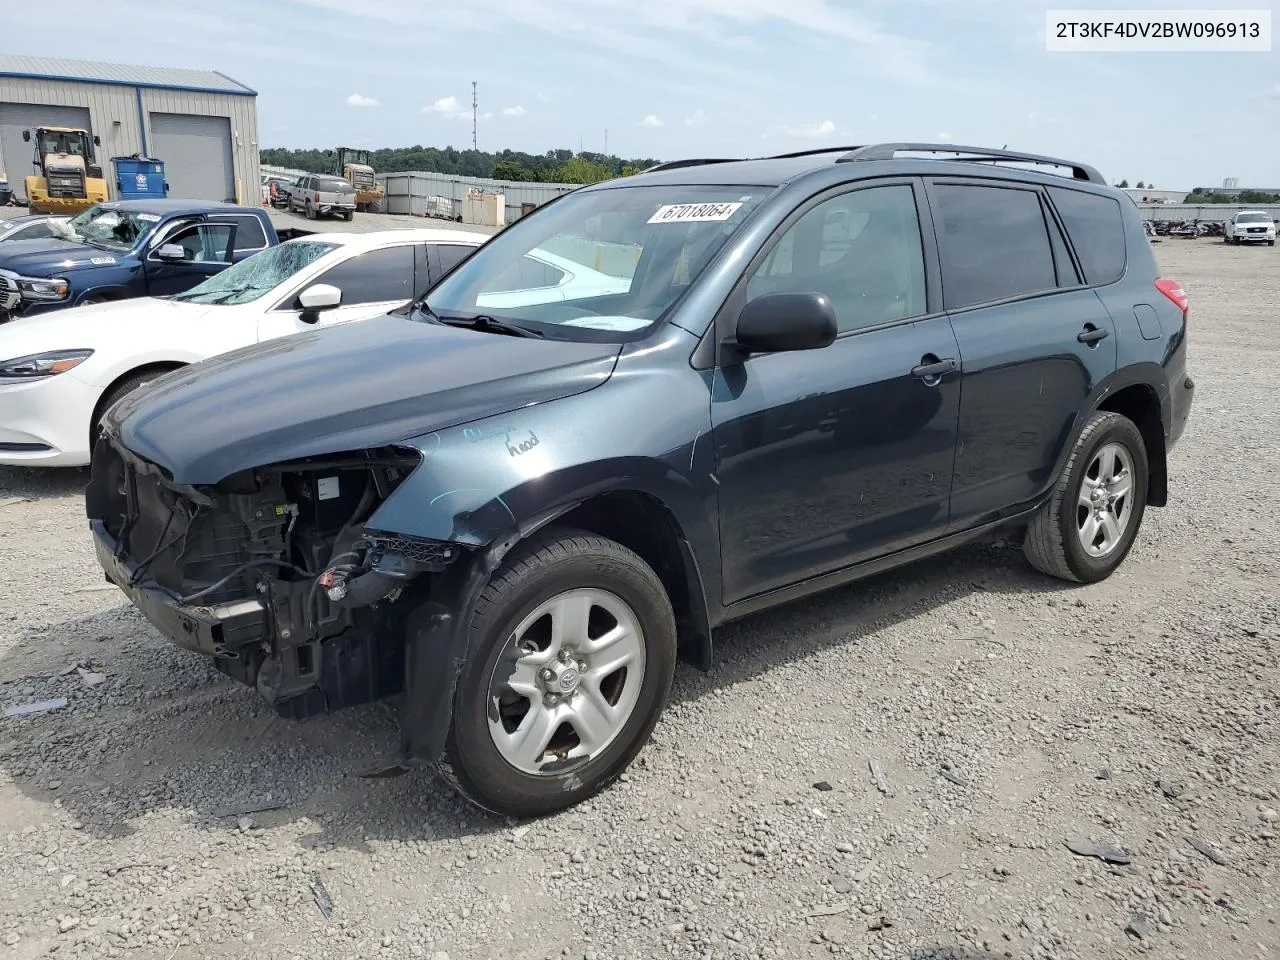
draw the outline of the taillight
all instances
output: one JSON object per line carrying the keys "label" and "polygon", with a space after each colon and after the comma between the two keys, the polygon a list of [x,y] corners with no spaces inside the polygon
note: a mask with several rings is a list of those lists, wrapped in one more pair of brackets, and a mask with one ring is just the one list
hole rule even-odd
{"label": "taillight", "polygon": [[1155,281],[1156,288],[1178,307],[1185,317],[1188,312],[1189,306],[1188,298],[1184,289],[1178,281],[1168,278],[1160,278]]}
{"label": "taillight", "polygon": [[320,200],[320,193],[316,192],[314,196],[314,200],[318,203]]}

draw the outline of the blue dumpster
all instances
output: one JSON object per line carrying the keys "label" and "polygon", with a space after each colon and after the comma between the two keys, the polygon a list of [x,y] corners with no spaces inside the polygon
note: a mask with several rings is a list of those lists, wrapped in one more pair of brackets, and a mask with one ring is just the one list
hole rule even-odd
{"label": "blue dumpster", "polygon": [[136,155],[112,158],[116,174],[116,188],[119,199],[163,199],[167,192],[167,185],[164,178],[164,161]]}

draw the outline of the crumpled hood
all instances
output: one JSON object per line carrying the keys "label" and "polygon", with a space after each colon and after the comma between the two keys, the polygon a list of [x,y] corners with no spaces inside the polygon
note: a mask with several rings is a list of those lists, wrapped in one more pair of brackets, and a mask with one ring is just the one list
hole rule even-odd
{"label": "crumpled hood", "polygon": [[8,241],[0,247],[0,268],[31,277],[54,277],[69,269],[77,269],[85,267],[114,265],[127,255],[80,243],[52,238]]}
{"label": "crumpled hood", "polygon": [[299,458],[393,444],[448,427],[587,391],[609,379],[621,345],[531,339],[450,327],[391,315],[282,337],[212,358],[164,376],[120,402],[107,417],[106,429],[129,450],[168,471],[175,482],[210,485],[245,469]]}

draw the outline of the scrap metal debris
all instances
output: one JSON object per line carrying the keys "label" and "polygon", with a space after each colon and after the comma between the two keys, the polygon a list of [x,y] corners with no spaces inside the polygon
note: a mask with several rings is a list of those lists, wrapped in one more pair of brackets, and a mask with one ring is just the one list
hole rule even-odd
{"label": "scrap metal debris", "polygon": [[68,706],[68,700],[64,698],[57,698],[48,700],[6,707],[4,713],[6,717],[18,717],[57,710]]}
{"label": "scrap metal debris", "polygon": [[868,766],[874,783],[876,787],[882,794],[891,795],[890,788],[882,767],[879,761],[873,757],[868,760]]}
{"label": "scrap metal debris", "polygon": [[1144,917],[1136,916],[1124,927],[1125,933],[1139,940],[1149,940],[1153,931],[1151,923]]}
{"label": "scrap metal debris", "polygon": [[1108,844],[1081,840],[1069,840],[1064,843],[1070,851],[1079,856],[1096,858],[1110,864],[1127,865],[1132,862],[1130,855]]}
{"label": "scrap metal debris", "polygon": [[332,899],[319,876],[313,876],[311,882],[311,889],[314,901],[327,921],[331,919],[334,907]]}
{"label": "scrap metal debris", "polygon": [[820,781],[813,784],[813,788],[822,792],[827,792],[833,790],[832,785],[828,782],[824,781]]}
{"label": "scrap metal debris", "polygon": [[1226,866],[1229,862],[1227,858],[1211,844],[1204,840],[1198,837],[1193,836],[1187,838],[1188,843],[1198,852],[1214,863],[1221,866]]}
{"label": "scrap metal debris", "polygon": [[832,905],[824,905],[815,907],[806,912],[806,917],[811,918],[832,916],[846,912],[850,909],[848,904],[836,904]]}

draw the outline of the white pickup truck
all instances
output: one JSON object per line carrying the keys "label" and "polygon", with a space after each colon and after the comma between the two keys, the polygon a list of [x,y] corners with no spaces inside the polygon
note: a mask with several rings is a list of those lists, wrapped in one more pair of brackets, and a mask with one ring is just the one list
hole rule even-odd
{"label": "white pickup truck", "polygon": [[1276,225],[1270,214],[1262,211],[1241,211],[1226,223],[1224,231],[1224,242],[1235,243],[1264,243],[1274,246],[1276,238]]}

